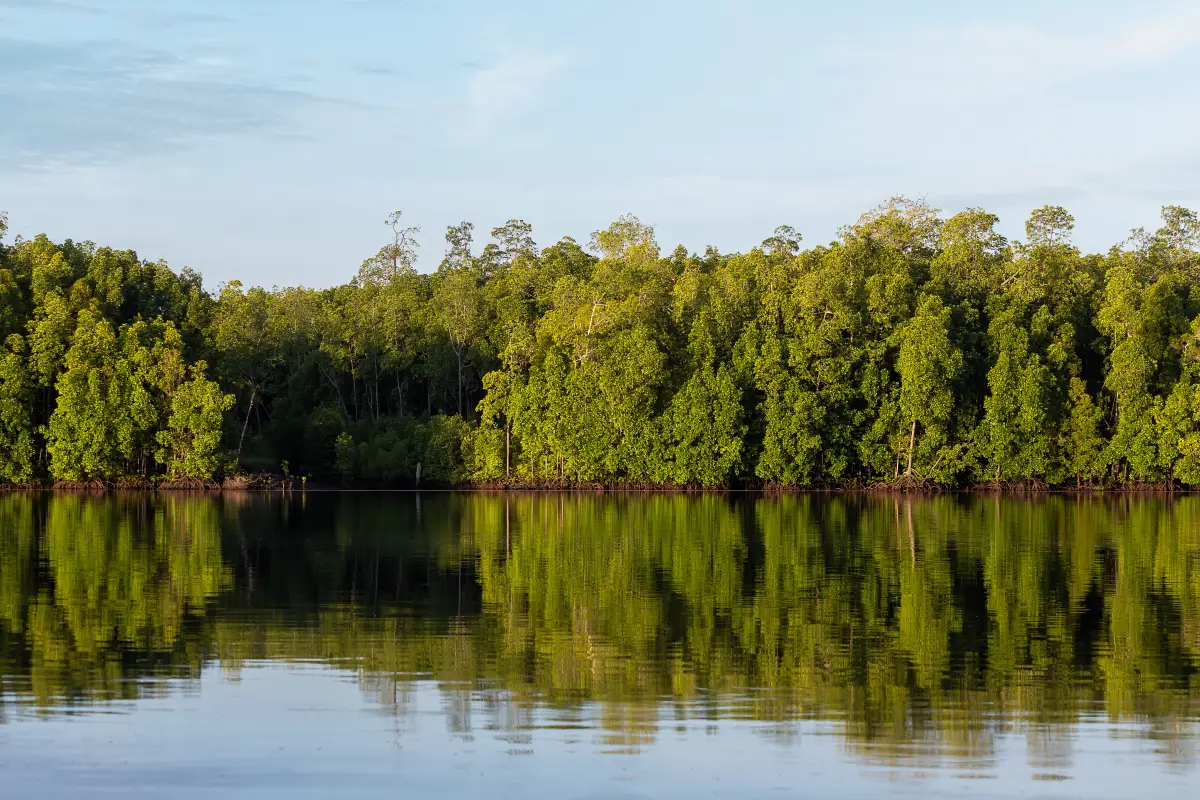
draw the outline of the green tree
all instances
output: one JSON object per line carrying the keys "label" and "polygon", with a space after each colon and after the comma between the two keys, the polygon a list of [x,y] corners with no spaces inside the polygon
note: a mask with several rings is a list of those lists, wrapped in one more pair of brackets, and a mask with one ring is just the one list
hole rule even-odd
{"label": "green tree", "polygon": [[269,323],[270,296],[263,290],[255,288],[245,291],[239,281],[232,281],[222,287],[214,326],[214,343],[219,356],[219,370],[227,383],[236,386],[246,403],[243,419],[235,450],[235,465],[240,463],[246,431],[258,400],[271,374],[272,363],[278,355],[277,343],[271,338],[272,328]]}
{"label": "green tree", "polygon": [[164,422],[163,399],[182,377],[181,337],[171,323],[147,323],[138,321],[122,326],[119,332],[94,309],[81,310],[63,372],[56,385],[58,400],[46,430],[51,476],[58,480],[76,481],[109,480],[135,474],[146,476],[154,469],[155,435]]}
{"label": "green tree", "polygon": [[171,478],[211,479],[220,469],[219,455],[223,429],[223,415],[233,407],[234,397],[221,391],[219,385],[205,377],[207,364],[200,362],[191,367],[189,378],[174,388],[170,398],[170,410],[165,429],[158,432],[157,439],[160,446],[157,458]]}
{"label": "green tree", "polygon": [[1105,442],[1100,432],[1103,419],[1102,409],[1096,405],[1084,382],[1078,378],[1072,378],[1069,386],[1070,410],[1059,447],[1063,453],[1065,473],[1075,477],[1077,487],[1083,481],[1093,482],[1101,477],[1105,469],[1104,456]]}
{"label": "green tree", "polygon": [[4,350],[0,354],[0,481],[22,483],[30,481],[34,474],[35,452],[32,425],[32,409],[34,397],[34,383],[28,371],[25,342],[19,334],[12,334],[7,339]]}
{"label": "green tree", "polygon": [[[952,472],[955,447],[949,440],[949,425],[954,408],[954,384],[962,367],[962,355],[950,340],[951,313],[937,296],[925,296],[920,300],[915,316],[901,331],[896,369],[901,381],[899,405],[902,420],[908,423],[909,437],[905,476],[913,476],[915,459],[919,451],[921,457],[916,460],[923,474],[936,479]],[[923,431],[918,451],[917,435],[918,424]]]}
{"label": "green tree", "polygon": [[402,211],[396,211],[389,215],[385,223],[392,231],[393,241],[385,246],[373,257],[364,261],[359,270],[356,280],[361,285],[383,285],[391,283],[396,277],[413,272],[419,246],[416,236],[421,231],[419,226],[402,226]]}
{"label": "green tree", "polygon": [[482,300],[474,274],[466,267],[445,272],[434,291],[432,300],[437,323],[448,338],[456,360],[456,377],[455,388],[458,415],[463,415],[464,385],[464,362],[469,356],[469,349],[482,332],[485,321]]}

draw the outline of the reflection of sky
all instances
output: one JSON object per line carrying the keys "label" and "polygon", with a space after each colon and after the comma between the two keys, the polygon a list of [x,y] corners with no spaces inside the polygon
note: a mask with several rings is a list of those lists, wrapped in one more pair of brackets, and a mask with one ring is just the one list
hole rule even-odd
{"label": "reflection of sky", "polygon": [[383,218],[397,207],[423,228],[423,268],[441,258],[444,226],[467,217],[484,233],[513,215],[530,221],[543,244],[568,234],[579,239],[630,210],[657,226],[664,247],[747,249],[787,222],[816,244],[892,193],[922,196],[950,211],[979,204],[1001,215],[1003,232],[1014,237],[1031,208],[1048,202],[1065,204],[1078,215],[1081,245],[1102,252],[1136,225],[1153,226],[1161,203],[1200,205],[1200,81],[1200,9],[1180,0],[966,3],[943,0],[897,4],[858,0],[836,3],[605,0],[484,2],[480,0],[210,0],[202,4],[136,0],[0,0],[0,207],[11,213],[13,232],[99,240],[201,270],[212,284],[237,276],[250,283],[327,285],[347,279],[384,242]]}
{"label": "reflection of sky", "polygon": [[94,791],[134,797],[331,797],[335,796],[583,798],[702,797],[818,797],[939,796],[1008,797],[1020,794],[1087,797],[1192,796],[1200,781],[1194,772],[1164,770],[1163,755],[1136,730],[1095,720],[1072,727],[1068,735],[1071,757],[1064,763],[1047,764],[1044,755],[1029,752],[1023,732],[999,736],[994,758],[965,772],[952,762],[893,767],[848,751],[835,722],[798,721],[783,735],[776,724],[737,720],[674,719],[668,709],[652,725],[652,735],[626,746],[616,745],[592,706],[573,711],[539,708],[530,717],[498,715],[478,693],[473,697],[469,730],[452,714],[453,696],[430,682],[411,683],[402,714],[381,713],[381,705],[361,690],[358,674],[316,665],[285,665],[258,662],[229,674],[214,666],[206,669],[199,683],[160,698],[100,706],[97,714],[30,716],[10,713],[9,724],[0,728],[0,784],[8,796],[75,796]]}

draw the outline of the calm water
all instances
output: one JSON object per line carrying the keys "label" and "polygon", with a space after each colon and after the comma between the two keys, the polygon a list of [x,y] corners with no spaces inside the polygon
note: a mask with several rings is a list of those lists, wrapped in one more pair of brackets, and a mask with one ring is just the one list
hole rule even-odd
{"label": "calm water", "polygon": [[649,496],[412,494],[310,494],[306,497],[111,497],[0,495],[0,795],[76,796],[93,792],[136,796],[843,797],[914,796],[1195,796],[1200,793],[1200,500],[939,498],[931,500]]}

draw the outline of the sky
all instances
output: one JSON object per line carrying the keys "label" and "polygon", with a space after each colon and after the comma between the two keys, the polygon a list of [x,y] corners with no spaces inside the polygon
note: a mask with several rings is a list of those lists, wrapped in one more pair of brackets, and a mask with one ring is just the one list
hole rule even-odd
{"label": "sky", "polygon": [[947,214],[978,205],[1000,216],[1003,233],[1019,239],[1031,208],[1062,204],[1077,216],[1076,244],[1103,252],[1138,226],[1155,227],[1162,204],[1200,206],[1200,1],[1008,0],[1004,3],[603,0],[474,2],[463,0],[0,0],[0,209],[9,212],[10,233],[96,241],[201,271],[210,289],[236,277],[247,284],[329,286],[346,281],[390,237],[383,220],[394,209],[422,229],[419,268],[432,270],[444,254],[446,225],[474,221],[480,248],[491,229],[514,217],[527,220],[542,246],[569,234],[580,241],[626,212],[653,226],[664,249],[745,251],[782,224],[793,225],[810,245],[832,240],[838,228],[895,194],[924,198]]}

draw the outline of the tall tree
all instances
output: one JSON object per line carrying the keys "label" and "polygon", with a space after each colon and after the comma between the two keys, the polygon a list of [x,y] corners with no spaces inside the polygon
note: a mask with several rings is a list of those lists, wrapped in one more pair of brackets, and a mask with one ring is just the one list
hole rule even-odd
{"label": "tall tree", "polygon": [[157,457],[169,477],[204,480],[219,472],[221,465],[219,460],[224,414],[234,406],[234,396],[223,393],[217,383],[205,378],[207,364],[200,362],[190,368],[188,378],[174,387],[169,398],[170,405],[165,427],[156,435],[159,446]]}
{"label": "tall tree", "polygon": [[954,408],[954,383],[962,367],[962,355],[950,338],[951,313],[937,296],[925,296],[919,302],[915,316],[899,332],[900,343],[896,366],[901,384],[899,401],[900,413],[910,429],[905,476],[914,476],[914,461],[918,452],[918,425],[921,429],[920,451],[923,457],[919,461],[926,475],[932,475],[945,460],[949,450],[949,425]]}
{"label": "tall tree", "polygon": [[442,276],[434,292],[432,300],[437,323],[447,336],[455,356],[457,368],[457,379],[455,384],[458,415],[463,415],[464,371],[464,361],[467,357],[469,348],[482,331],[484,324],[484,309],[475,276],[469,268],[454,268]]}
{"label": "tall tree", "polygon": [[8,338],[0,355],[0,481],[22,483],[30,481],[34,475],[35,451],[32,426],[33,403],[35,385],[29,373],[25,341],[19,334],[12,334]]}
{"label": "tall tree", "polygon": [[240,394],[245,400],[245,409],[235,449],[235,464],[239,462],[248,426],[278,353],[277,345],[270,335],[269,314],[271,298],[264,290],[255,287],[245,292],[240,281],[232,281],[222,286],[213,332],[214,344],[219,355],[219,369],[227,381],[238,388]]}

